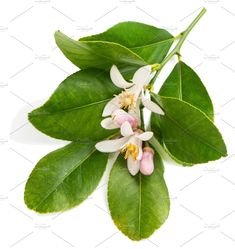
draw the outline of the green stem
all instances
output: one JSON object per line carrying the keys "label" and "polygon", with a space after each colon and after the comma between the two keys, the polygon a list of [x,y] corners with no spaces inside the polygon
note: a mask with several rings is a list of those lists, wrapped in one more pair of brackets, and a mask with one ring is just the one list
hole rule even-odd
{"label": "green stem", "polygon": [[[205,13],[207,9],[203,8],[196,18],[195,18],[185,31],[184,31],[179,35],[176,37],[180,39],[174,48],[165,58],[160,65],[160,67],[152,80],[151,79],[150,86],[154,86],[153,85],[155,81],[162,69],[173,56],[176,55],[180,56],[180,50],[185,40],[190,32],[197,23]],[[154,68],[154,65],[153,66]]]}

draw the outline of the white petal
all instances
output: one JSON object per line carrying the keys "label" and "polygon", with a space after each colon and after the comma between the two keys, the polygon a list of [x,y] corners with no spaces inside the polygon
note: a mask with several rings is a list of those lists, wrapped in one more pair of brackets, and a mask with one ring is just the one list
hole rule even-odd
{"label": "white petal", "polygon": [[163,111],[157,104],[150,100],[143,97],[142,98],[142,102],[145,107],[151,111],[158,114],[163,115],[164,115],[164,112]]}
{"label": "white petal", "polygon": [[109,101],[105,106],[102,114],[103,117],[108,116],[110,116],[114,110],[119,109],[120,107],[118,101],[118,97],[115,97]]}
{"label": "white petal", "polygon": [[101,126],[105,129],[115,129],[119,127],[114,123],[112,118],[106,118],[101,121]]}
{"label": "white petal", "polygon": [[132,176],[133,174],[133,176],[136,175],[139,171],[140,165],[140,161],[138,160],[133,160],[133,159],[130,155],[127,160],[127,165],[128,169]]}
{"label": "white petal", "polygon": [[105,152],[109,153],[119,151],[124,145],[128,140],[128,138],[126,137],[122,137],[122,138],[111,140],[107,140],[99,142],[95,145],[96,149],[101,152]]}
{"label": "white petal", "polygon": [[117,109],[113,112],[112,113],[112,117],[116,116],[117,115],[125,115],[127,112],[122,109]]}
{"label": "white petal", "polygon": [[138,140],[137,143],[138,148],[139,152],[138,153],[137,160],[141,160],[142,158],[143,153],[142,146],[142,140],[138,139],[136,140]]}
{"label": "white petal", "polygon": [[122,88],[128,88],[133,85],[133,84],[126,81],[123,77],[118,69],[115,65],[113,65],[110,71],[110,76],[112,81],[117,87]]}
{"label": "white petal", "polygon": [[147,141],[151,139],[153,135],[153,132],[149,131],[142,133],[138,135],[136,135],[136,139],[137,138],[143,141]]}
{"label": "white petal", "polygon": [[151,73],[152,67],[149,65],[142,67],[138,69],[135,73],[133,77],[133,80],[132,80],[134,84],[141,85],[143,88],[143,86],[148,84],[150,82],[151,78]]}
{"label": "white petal", "polygon": [[125,137],[127,137],[133,135],[134,133],[131,126],[129,122],[125,121],[121,126],[120,131],[121,131],[121,135]]}

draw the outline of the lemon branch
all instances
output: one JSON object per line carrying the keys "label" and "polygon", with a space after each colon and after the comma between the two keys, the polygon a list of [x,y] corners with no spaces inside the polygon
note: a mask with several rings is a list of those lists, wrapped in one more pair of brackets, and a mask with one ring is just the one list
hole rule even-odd
{"label": "lemon branch", "polygon": [[205,14],[206,10],[204,7],[197,16],[188,27],[185,31],[182,32],[174,38],[177,40],[178,38],[178,42],[174,48],[165,58],[162,62],[161,64],[154,64],[152,68],[154,70],[152,71],[157,71],[157,72],[154,77],[151,81],[149,85],[152,87],[155,81],[162,69],[173,56],[176,55],[179,57],[180,57],[180,50],[183,44],[187,37],[190,32],[201,18],[204,14]]}

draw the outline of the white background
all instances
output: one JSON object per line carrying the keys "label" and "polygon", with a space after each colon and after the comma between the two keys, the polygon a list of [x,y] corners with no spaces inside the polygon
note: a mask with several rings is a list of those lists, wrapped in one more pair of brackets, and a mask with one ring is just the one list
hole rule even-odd
{"label": "white background", "polygon": [[[0,15],[0,127],[0,242],[1,248],[81,248],[157,248],[227,248],[235,248],[235,133],[235,59],[235,4],[233,0],[177,0],[152,0],[100,0],[96,1],[86,0],[27,0],[0,0]],[[138,21],[166,28],[175,35],[184,29],[204,5],[208,11],[191,33],[182,49],[183,59],[199,73],[214,102],[216,116],[215,122],[221,131],[228,147],[228,157],[209,164],[186,168],[177,165],[165,164],[166,171],[165,176],[171,198],[171,213],[165,224],[148,239],[140,242],[131,241],[117,230],[109,215],[106,200],[107,174],[91,197],[79,206],[63,214],[41,215],[27,209],[23,200],[24,185],[29,174],[38,160],[50,151],[63,146],[65,142],[52,139],[35,130],[27,121],[27,113],[44,102],[64,78],[77,70],[62,54],[56,47],[53,36],[54,32],[59,29],[68,35],[76,38],[103,31],[120,21],[131,20]],[[165,76],[165,69],[156,85],[160,85]]]}

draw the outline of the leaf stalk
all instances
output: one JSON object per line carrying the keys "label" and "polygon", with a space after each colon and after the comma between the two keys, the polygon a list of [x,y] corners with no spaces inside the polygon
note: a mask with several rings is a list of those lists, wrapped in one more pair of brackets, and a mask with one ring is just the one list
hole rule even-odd
{"label": "leaf stalk", "polygon": [[176,45],[172,51],[168,54],[162,62],[161,64],[154,64],[153,67],[153,71],[157,71],[157,72],[154,77],[151,81],[149,85],[152,86],[154,85],[156,79],[160,73],[162,69],[173,56],[176,55],[180,58],[180,50],[184,42],[191,31],[201,18],[204,14],[205,14],[206,10],[204,7],[192,22],[187,28],[187,29],[175,37],[175,39],[179,39],[178,43]]}

